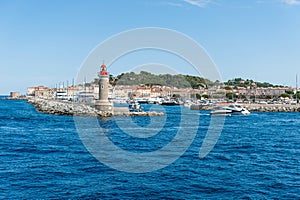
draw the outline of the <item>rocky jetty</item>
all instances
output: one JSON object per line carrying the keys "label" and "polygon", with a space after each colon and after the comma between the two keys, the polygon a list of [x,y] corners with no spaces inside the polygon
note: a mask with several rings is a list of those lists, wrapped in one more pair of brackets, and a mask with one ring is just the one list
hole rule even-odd
{"label": "rocky jetty", "polygon": [[264,105],[258,104],[244,104],[246,105],[242,105],[250,111],[255,112],[300,112],[300,105],[296,105],[282,104],[268,104]]}
{"label": "rocky jetty", "polygon": [[[239,104],[247,109],[251,112],[300,112],[300,105],[281,104]],[[203,106],[198,108],[200,109],[198,110],[215,110],[213,109],[217,106]],[[219,107],[227,106],[230,104],[219,104]]]}
{"label": "rocky jetty", "polygon": [[34,98],[29,98],[28,97],[27,102],[32,104],[39,111],[43,113],[50,114],[65,115],[84,116],[101,117],[122,116],[162,116],[165,114],[161,112],[130,112],[125,110],[121,111],[113,112],[106,112],[100,111],[91,106],[85,104],[61,101],[50,100]]}
{"label": "rocky jetty", "polygon": [[[165,114],[162,112],[129,112],[128,108],[124,107],[120,108],[116,108],[111,112],[106,112],[100,111],[91,106],[85,104],[61,101],[50,100],[34,98],[28,98],[27,101],[35,106],[38,111],[49,114],[65,115],[86,116],[97,116],[101,117],[120,116],[162,116]],[[300,112],[300,105],[276,104],[264,104],[266,105],[258,104],[240,104],[251,112]],[[216,106],[194,106],[193,109],[198,110],[213,110]],[[220,106],[228,106],[228,104],[217,105]]]}

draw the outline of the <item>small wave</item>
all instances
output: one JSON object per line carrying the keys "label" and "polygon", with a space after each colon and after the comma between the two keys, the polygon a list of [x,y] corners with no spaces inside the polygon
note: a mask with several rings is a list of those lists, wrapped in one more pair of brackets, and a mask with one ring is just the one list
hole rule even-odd
{"label": "small wave", "polygon": [[210,116],[210,114],[206,113],[197,113],[197,115],[202,116]]}

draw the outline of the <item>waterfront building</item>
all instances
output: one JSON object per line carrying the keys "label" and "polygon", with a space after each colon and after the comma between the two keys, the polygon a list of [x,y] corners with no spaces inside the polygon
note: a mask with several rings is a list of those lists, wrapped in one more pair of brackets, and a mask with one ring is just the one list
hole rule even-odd
{"label": "waterfront building", "polygon": [[121,85],[117,85],[113,88],[112,92],[112,96],[111,97],[115,99],[126,99],[130,98],[131,95],[134,94],[135,89],[136,91],[136,86]]}
{"label": "waterfront building", "polygon": [[15,99],[19,98],[20,96],[20,92],[10,92],[10,98]]}
{"label": "waterfront building", "polygon": [[55,99],[56,95],[56,89],[54,88],[49,88],[45,86],[36,86],[32,87],[29,87],[28,86],[26,95],[29,96],[38,98],[49,99]]}
{"label": "waterfront building", "polygon": [[67,101],[68,99],[68,95],[66,90],[58,90],[57,92],[56,90],[56,95],[55,99],[59,101]]}
{"label": "waterfront building", "polygon": [[150,86],[142,85],[141,85],[137,87],[136,92],[136,96],[139,97],[150,97],[151,93],[151,89]]}
{"label": "waterfront building", "polygon": [[35,87],[28,87],[27,90],[26,95],[29,96],[34,96],[35,91]]}
{"label": "waterfront building", "polygon": [[150,96],[153,98],[160,97],[162,96],[162,90],[161,86],[152,86],[151,88],[151,92]]}

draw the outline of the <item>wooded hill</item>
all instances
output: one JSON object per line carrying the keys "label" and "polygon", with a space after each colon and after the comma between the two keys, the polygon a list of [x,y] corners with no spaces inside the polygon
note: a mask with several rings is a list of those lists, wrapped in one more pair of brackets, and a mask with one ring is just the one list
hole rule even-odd
{"label": "wooded hill", "polygon": [[263,87],[267,88],[265,87],[274,87],[272,88],[285,87],[281,85],[275,85],[265,82],[255,82],[254,80],[248,79],[245,80],[241,78],[236,78],[232,80],[228,80],[227,82],[223,83],[228,86],[232,86],[233,85],[235,87],[256,87],[258,88]]}
{"label": "wooded hill", "polygon": [[[183,88],[206,88],[218,85],[220,85],[220,81],[212,81],[198,76],[186,75],[179,74],[175,75],[167,74],[162,74],[156,75],[142,70],[139,74],[133,72],[123,73],[117,76],[110,75],[110,84],[115,85],[140,85],[142,84],[150,86],[155,85],[159,85],[172,87]],[[248,87],[252,88],[257,87],[257,88],[264,87],[285,87],[281,85],[275,85],[265,82],[255,82],[254,80],[248,79],[245,80],[241,78],[235,78],[235,79],[224,82],[225,88],[230,89],[233,85],[235,88],[239,87],[243,87],[247,88]],[[99,79],[95,79],[92,83],[97,83]]]}
{"label": "wooded hill", "polygon": [[137,74],[133,72],[127,73],[123,73],[114,78],[115,77],[111,77],[112,82],[114,82],[119,85],[138,85],[142,84],[151,86],[152,85],[158,85],[174,87],[181,88],[198,88],[200,87],[205,88],[211,86],[216,83],[202,77],[186,75],[179,74],[175,75],[167,74],[162,74],[156,75],[148,72],[142,71],[138,74]]}

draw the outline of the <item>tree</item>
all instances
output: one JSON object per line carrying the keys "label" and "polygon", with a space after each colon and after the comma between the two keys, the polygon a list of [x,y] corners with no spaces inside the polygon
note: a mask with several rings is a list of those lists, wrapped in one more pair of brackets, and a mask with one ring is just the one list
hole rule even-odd
{"label": "tree", "polygon": [[[113,86],[115,86],[117,84],[118,80],[118,78],[113,76],[113,75],[110,74],[109,77],[109,83]],[[99,80],[98,79],[98,81],[99,81]]]}
{"label": "tree", "polygon": [[297,94],[295,94],[294,93],[293,98],[296,99],[296,95],[297,95],[298,100],[300,100],[300,91],[298,91]]}
{"label": "tree", "polygon": [[225,86],[224,89],[227,90],[231,90],[231,87],[227,86]]}
{"label": "tree", "polygon": [[201,95],[198,93],[196,93],[196,97],[197,99],[201,99]]}
{"label": "tree", "polygon": [[268,99],[272,99],[272,95],[266,95],[265,98]]}
{"label": "tree", "polygon": [[284,93],[279,96],[285,98],[287,97],[290,97],[290,95],[286,93]]}
{"label": "tree", "polygon": [[175,98],[180,98],[181,97],[180,94],[173,94],[172,97]]}
{"label": "tree", "polygon": [[247,99],[246,95],[242,94],[240,96],[241,99],[247,100]]}
{"label": "tree", "polygon": [[91,85],[91,83],[86,83],[85,82],[84,87],[90,87]]}
{"label": "tree", "polygon": [[[232,99],[232,93],[226,93],[226,97],[229,99]],[[237,95],[235,94],[233,94],[233,98],[237,98]]]}
{"label": "tree", "polygon": [[285,90],[285,93],[290,95],[295,93],[291,90]]}
{"label": "tree", "polygon": [[205,94],[203,94],[202,97],[206,99],[210,98],[209,97],[209,95]]}

